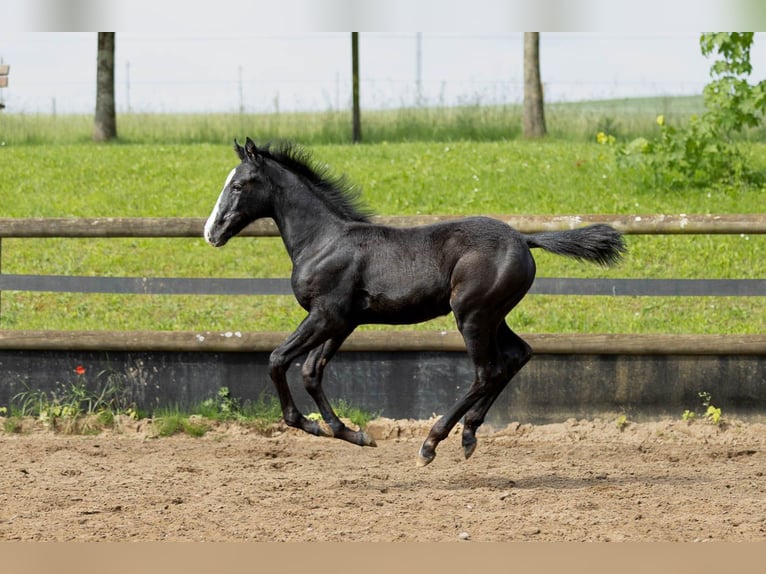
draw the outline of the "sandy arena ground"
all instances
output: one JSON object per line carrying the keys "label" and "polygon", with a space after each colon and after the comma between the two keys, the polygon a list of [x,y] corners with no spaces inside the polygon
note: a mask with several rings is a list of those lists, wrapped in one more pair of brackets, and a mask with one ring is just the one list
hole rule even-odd
{"label": "sandy arena ground", "polygon": [[338,440],[313,437],[277,426],[269,436],[239,425],[220,425],[203,437],[152,438],[150,423],[123,423],[120,432],[110,431],[94,436],[68,435],[39,429],[20,434],[0,433],[0,540],[281,541],[657,541],[766,541],[766,424],[731,422],[718,427],[700,420],[691,424],[678,420],[629,424],[620,431],[614,421],[576,421],[540,426],[513,424],[501,431],[483,433],[473,458],[464,461],[457,431],[442,443],[432,465],[416,469],[414,457],[432,421],[394,421],[378,418],[368,429],[378,442],[378,448],[360,448]]}

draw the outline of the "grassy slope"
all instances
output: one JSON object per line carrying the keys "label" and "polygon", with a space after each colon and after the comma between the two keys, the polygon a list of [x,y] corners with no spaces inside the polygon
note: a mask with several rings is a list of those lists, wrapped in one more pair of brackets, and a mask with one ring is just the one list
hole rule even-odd
{"label": "grassy slope", "polygon": [[[761,210],[762,191],[732,188],[662,193],[644,186],[636,174],[618,170],[606,149],[593,143],[550,141],[539,143],[513,141],[493,142],[403,143],[353,146],[323,145],[312,147],[315,158],[363,186],[365,201],[380,214],[455,213],[475,214],[490,213],[560,214],[579,213],[741,213]],[[141,144],[101,146],[73,144],[61,146],[8,146],[0,148],[3,176],[0,186],[1,216],[207,216],[235,157],[227,146],[206,144],[186,145]],[[305,314],[290,297],[166,297],[15,293],[2,293],[1,328],[290,330]],[[288,276],[290,265],[278,239],[240,238],[221,250],[210,249],[201,240],[3,240],[3,271],[7,273],[29,273],[164,276]],[[667,332],[762,333],[766,325],[760,298],[629,298],[528,296],[508,320],[520,332]],[[763,270],[755,264],[764,248],[764,237],[643,237],[629,236],[630,255],[620,268],[608,271],[537,252],[539,276],[686,277],[758,278]],[[449,318],[426,324],[423,328],[455,328]],[[766,147],[753,146],[756,162],[766,164]]]}

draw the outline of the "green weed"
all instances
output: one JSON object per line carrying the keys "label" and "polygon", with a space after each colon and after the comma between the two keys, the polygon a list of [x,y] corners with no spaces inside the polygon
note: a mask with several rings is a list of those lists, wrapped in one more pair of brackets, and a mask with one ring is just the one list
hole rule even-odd
{"label": "green weed", "polygon": [[692,422],[699,417],[703,420],[711,424],[718,426],[722,424],[722,409],[713,404],[711,394],[705,391],[697,393],[704,411],[700,413],[688,409],[683,412],[682,419],[687,422]]}
{"label": "green weed", "polygon": [[64,384],[56,391],[46,391],[33,388],[29,382],[24,383],[25,390],[14,395],[11,400],[10,409],[14,419],[33,417],[46,426],[69,433],[89,433],[113,426],[116,414],[126,415],[132,418],[138,417],[134,406],[128,399],[120,376],[110,371],[102,371],[90,380],[86,375],[86,370],[81,364],[74,368],[75,378]]}
{"label": "green weed", "polygon": [[210,428],[207,422],[199,416],[191,416],[185,413],[178,407],[165,407],[157,411],[152,419],[152,434],[156,437],[166,437],[181,433],[196,437],[204,436]]}
{"label": "green weed", "polygon": [[[339,418],[349,420],[355,425],[361,429],[365,429],[368,423],[379,415],[379,412],[373,412],[367,411],[359,407],[353,406],[343,399],[341,399],[336,402],[331,402],[333,409]],[[322,421],[322,415],[318,412],[313,412],[306,415],[310,420]]]}
{"label": "green weed", "polygon": [[625,430],[630,423],[629,422],[626,414],[622,413],[617,418],[615,422],[616,428],[621,431],[621,432]]}

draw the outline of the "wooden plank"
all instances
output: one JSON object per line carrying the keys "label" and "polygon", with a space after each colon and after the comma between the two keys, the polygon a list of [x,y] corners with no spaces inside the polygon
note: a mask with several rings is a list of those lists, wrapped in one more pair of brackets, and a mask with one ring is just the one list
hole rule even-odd
{"label": "wooden plank", "polygon": [[[293,295],[289,278],[163,278],[30,275],[0,274],[0,291],[136,294],[171,295],[189,294],[196,295]],[[602,279],[537,277],[529,294],[604,296],[766,296],[766,279]]]}
{"label": "wooden plank", "polygon": [[[224,332],[86,331],[25,331],[1,330],[0,335],[0,349],[9,350],[148,351],[183,352],[270,352],[289,335],[285,332]],[[766,355],[766,335],[624,334],[527,334],[522,336],[538,354],[641,355]],[[437,352],[465,352],[463,341],[458,331],[358,331],[351,335],[340,351]]]}
{"label": "wooden plank", "polygon": [[[522,232],[529,233],[575,228],[594,223],[607,223],[627,234],[766,234],[766,214],[680,215],[656,215],[488,215],[507,223]],[[202,237],[205,218],[0,218],[0,237]],[[421,216],[380,216],[372,219],[378,223],[400,227],[423,225],[458,219],[458,215],[425,215]],[[250,237],[278,236],[278,231],[273,220],[258,220],[246,228],[240,235]]]}

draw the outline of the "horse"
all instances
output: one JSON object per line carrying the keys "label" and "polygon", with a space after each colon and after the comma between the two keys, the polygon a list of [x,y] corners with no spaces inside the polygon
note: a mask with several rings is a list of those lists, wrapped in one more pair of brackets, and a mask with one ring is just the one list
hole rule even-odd
{"label": "horse", "polygon": [[[345,176],[333,176],[326,167],[319,167],[306,150],[290,142],[258,146],[247,136],[244,148],[234,139],[234,148],[240,162],[229,174],[204,228],[204,238],[212,247],[221,247],[250,223],[261,218],[273,218],[292,262],[291,285],[295,297],[308,314],[295,330],[269,356],[269,370],[286,424],[317,436],[330,436],[361,446],[377,446],[364,430],[351,430],[336,415],[322,388],[322,377],[327,364],[356,327],[362,324],[416,324],[452,312],[475,370],[475,381],[454,406],[434,423],[418,452],[417,463],[423,467],[435,459],[437,446],[463,417],[462,446],[465,459],[471,457],[477,445],[476,433],[492,404],[532,355],[532,348],[506,325],[506,316],[522,300],[534,281],[536,270],[532,247],[605,266],[616,264],[627,250],[621,232],[603,223],[569,230],[524,234],[497,219],[476,216],[405,228],[375,224],[361,202],[359,191]],[[304,416],[295,405],[285,376],[293,360],[307,354],[301,370],[304,385],[330,430]]]}

